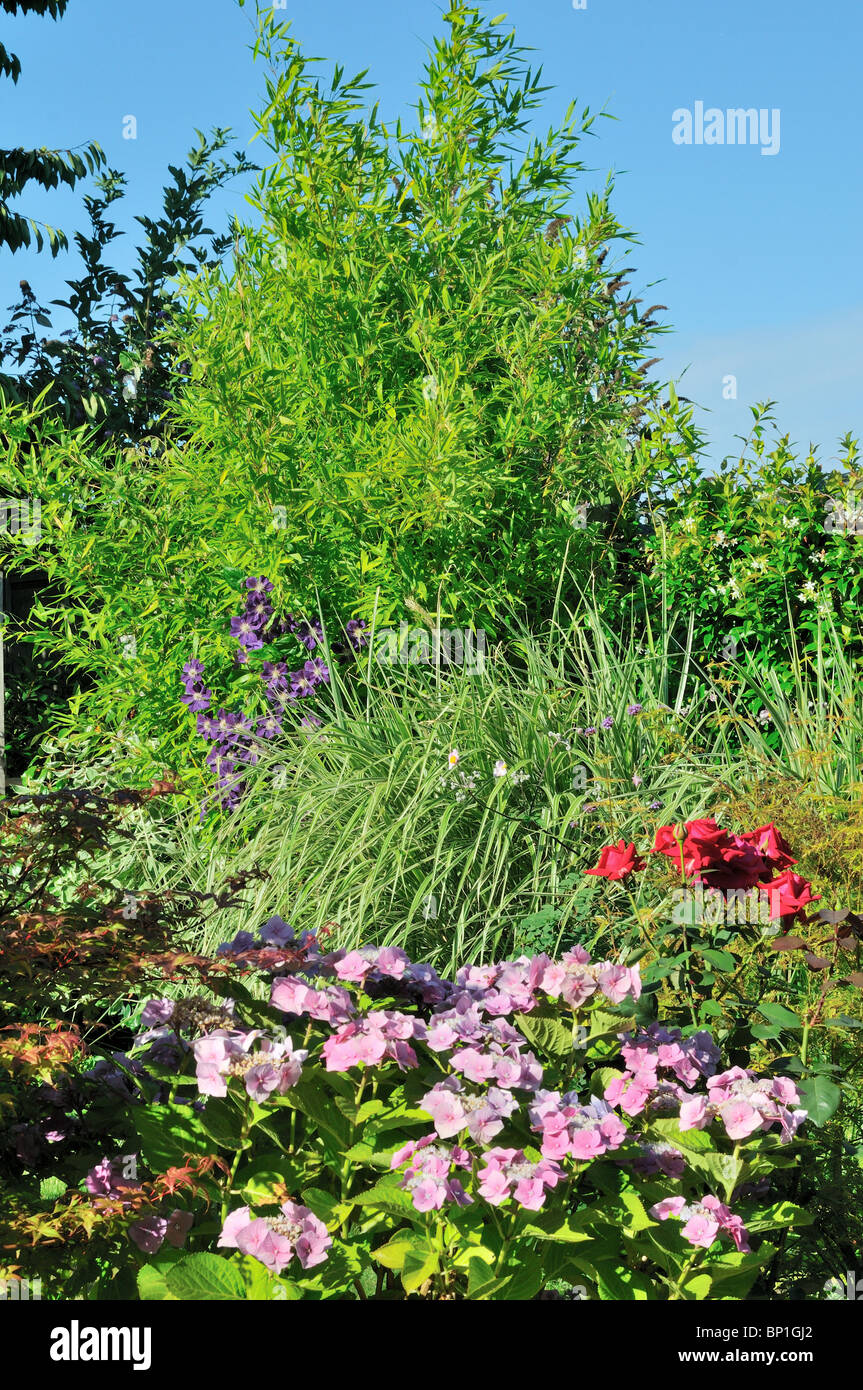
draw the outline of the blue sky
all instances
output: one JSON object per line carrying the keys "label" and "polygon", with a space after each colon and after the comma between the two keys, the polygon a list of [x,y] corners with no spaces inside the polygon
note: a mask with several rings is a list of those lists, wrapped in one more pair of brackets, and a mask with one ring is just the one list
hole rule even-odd
{"label": "blue sky", "polygon": [[[794,0],[592,0],[576,10],[572,0],[513,0],[505,12],[552,86],[539,122],[546,129],[572,99],[612,115],[585,146],[583,192],[616,173],[615,211],[640,239],[632,255],[639,291],[656,281],[648,302],[662,301],[674,331],[660,341],[662,375],[681,378],[679,389],[700,404],[714,459],[735,450],[734,436],[749,429],[751,403],[775,397],[779,426],[803,447],[815,440],[828,460],[845,430],[863,435],[863,275],[861,258],[863,111],[858,89],[863,10],[860,0],[832,0],[830,7]],[[229,125],[244,146],[255,129],[248,111],[260,105],[264,73],[252,61],[250,15],[231,0],[73,0],[59,23],[33,16],[0,19],[4,41],[23,61],[20,83],[0,82],[3,145],[66,146],[97,139],[113,165],[127,172],[129,192],[116,221],[133,233],[135,212],[155,213],[168,162],[179,162],[199,129]],[[444,6],[429,0],[289,0],[277,17],[289,19],[306,52],[370,72],[384,119],[408,115],[427,42],[439,28]],[[675,144],[673,114],[698,104],[723,111],[740,107],[779,113],[779,153],[762,155],[760,144]],[[23,276],[44,300],[63,295],[65,276],[77,273],[77,257],[0,253],[0,306],[12,304]],[[79,193],[28,193],[18,208],[71,232],[86,225]],[[242,205],[242,182],[218,197],[210,224],[221,231],[228,210]],[[130,269],[134,242],[129,236],[116,255],[122,269]],[[123,119],[136,116],[137,139],[123,139]],[[723,398],[724,381],[736,377],[737,400]]]}

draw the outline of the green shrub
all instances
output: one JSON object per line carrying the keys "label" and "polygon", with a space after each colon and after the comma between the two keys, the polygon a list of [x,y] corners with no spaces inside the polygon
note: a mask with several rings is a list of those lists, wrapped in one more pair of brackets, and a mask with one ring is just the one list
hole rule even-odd
{"label": "green shrub", "polygon": [[[623,231],[610,210],[609,193],[589,198],[583,219],[563,215],[582,165],[576,153],[594,118],[569,110],[560,129],[528,142],[525,124],[544,92],[510,35],[459,2],[444,16],[448,29],[427,60],[414,131],[387,129],[364,105],[366,83],[336,73],[330,88],[317,79],[284,26],[266,20],[260,46],[273,65],[259,131],[274,156],[252,197],[261,225],[246,229],[233,276],[202,276],[189,288],[191,379],[178,415],[189,444],[187,519],[207,526],[210,545],[237,546],[236,520],[251,528],[266,572],[284,571],[292,600],[314,601],[314,586],[341,610],[390,621],[410,598],[459,621],[479,621],[515,599],[547,611],[564,554],[584,578],[598,554],[577,507],[631,493],[639,465],[631,446],[650,396],[642,374],[653,321],[620,293],[624,275],[603,263]],[[613,567],[606,558],[598,571],[607,580]]]}
{"label": "green shrub", "polygon": [[525,125],[544,91],[511,37],[459,2],[446,15],[448,30],[429,58],[418,109],[419,133],[387,129],[365,109],[362,79],[323,85],[270,12],[258,45],[273,66],[259,127],[273,154],[254,196],[261,224],[240,234],[232,273],[206,266],[183,282],[187,310],[174,353],[192,368],[168,439],[106,452],[82,434],[48,436],[30,411],[7,411],[0,426],[9,441],[5,487],[42,496],[45,535],[38,556],[61,595],[36,611],[31,628],[40,651],[91,678],[95,686],[72,712],[69,728],[92,725],[97,747],[78,750],[86,759],[130,718],[158,764],[188,769],[189,741],[178,719],[176,692],[181,664],[218,631],[233,599],[225,568],[270,575],[282,610],[323,611],[328,622],[373,614],[381,625],[418,610],[493,633],[507,607],[518,604],[531,622],[549,614],[560,579],[608,595],[635,534],[634,501],[643,479],[692,437],[673,409],[659,410],[644,376],[654,322],[623,289],[627,268],[605,262],[614,246],[629,239],[610,211],[610,187],[573,220],[563,212],[582,167],[577,149],[593,118],[572,112],[546,139],[528,140]]}
{"label": "green shrub", "polygon": [[[648,590],[654,605],[661,599],[693,624],[693,651],[702,663],[747,662],[785,696],[792,696],[806,666],[813,673],[818,663],[828,682],[850,667],[858,680],[863,651],[863,497],[857,442],[849,435],[840,444],[839,467],[829,468],[817,459],[814,447],[801,459],[792,449],[788,436],[777,437],[770,446],[767,436],[772,419],[769,405],[753,408],[755,426],[738,459],[725,459],[716,474],[704,474],[693,459],[680,455],[647,495],[655,533],[646,541]],[[839,642],[825,650],[824,635],[832,623]],[[757,693],[749,690],[746,702],[752,713],[758,714]]]}

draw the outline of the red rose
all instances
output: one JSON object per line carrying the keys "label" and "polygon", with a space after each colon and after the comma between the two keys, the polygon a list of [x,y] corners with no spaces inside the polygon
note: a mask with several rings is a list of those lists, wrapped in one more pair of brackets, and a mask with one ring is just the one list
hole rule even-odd
{"label": "red rose", "polygon": [[[723,864],[721,848],[731,844],[727,832],[716,825],[715,820],[703,819],[687,823],[681,828],[685,833],[683,841],[683,870],[686,875],[700,878],[701,870],[721,868]],[[676,825],[658,828],[652,853],[661,853],[670,858],[678,870],[681,865],[680,846],[676,837]]]}
{"label": "red rose", "polygon": [[[679,871],[681,866],[681,853],[680,846],[676,837],[677,826],[667,826],[657,829],[652,853],[661,853],[670,859]],[[684,847],[683,870],[688,875],[692,875],[701,867],[702,857],[697,848],[689,842],[688,838],[684,838]]]}
{"label": "red rose", "polygon": [[798,862],[790,856],[790,849],[775,825],[772,823],[738,837],[753,846],[771,870],[783,870]]}
{"label": "red rose", "polygon": [[687,838],[707,848],[724,845],[728,838],[728,832],[719,827],[713,819],[699,819],[686,823]]}
{"label": "red rose", "polygon": [[598,866],[584,872],[589,875],[605,877],[612,880],[621,880],[634,871],[645,868],[645,862],[636,855],[634,843],[626,844],[622,838],[615,846],[609,846],[602,849]]}
{"label": "red rose", "polygon": [[[812,895],[811,884],[801,877],[788,869],[765,885],[763,891],[770,895],[770,916],[793,919],[798,918],[805,920],[806,915],[803,909],[809,904],[820,899],[820,895]],[[778,894],[778,911],[773,911],[776,901],[774,894]]]}
{"label": "red rose", "polygon": [[736,890],[747,889],[769,878],[771,870],[754,846],[743,836],[728,835],[726,844],[717,845],[718,857],[711,863],[702,877],[704,882],[715,888]]}

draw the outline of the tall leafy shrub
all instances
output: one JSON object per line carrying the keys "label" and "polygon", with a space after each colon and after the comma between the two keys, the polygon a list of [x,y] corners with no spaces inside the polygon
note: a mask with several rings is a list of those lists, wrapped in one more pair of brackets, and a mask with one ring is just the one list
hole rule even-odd
{"label": "tall leafy shrub", "polygon": [[191,369],[169,441],[120,454],[77,447],[74,471],[64,442],[39,459],[45,514],[81,515],[47,534],[42,559],[64,593],[37,613],[33,637],[46,653],[61,653],[96,681],[85,703],[94,725],[117,731],[131,717],[143,736],[175,767],[189,752],[189,730],[177,702],[180,669],[202,642],[211,650],[236,595],[232,572],[271,576],[277,608],[308,614],[321,607],[328,624],[373,615],[380,626],[409,611],[440,612],[443,621],[490,627],[510,603],[534,619],[554,606],[561,572],[604,593],[634,544],[634,502],[644,479],[693,438],[679,416],[658,406],[646,381],[644,354],[656,324],[623,289],[626,272],[605,264],[615,243],[628,238],[610,210],[610,189],[590,197],[580,218],[565,213],[581,165],[577,149],[593,118],[569,111],[559,129],[534,140],[526,128],[544,90],[510,35],[461,2],[450,8],[421,83],[417,130],[389,129],[366,107],[363,77],[323,84],[270,10],[262,14],[258,48],[271,64],[260,130],[273,155],[252,199],[261,220],[242,234],[231,274],[204,266],[185,282],[187,308],[180,348]]}
{"label": "tall leafy shrub", "polygon": [[[583,504],[627,495],[644,455],[633,447],[648,399],[644,357],[654,323],[621,288],[626,275],[605,262],[614,243],[628,238],[610,209],[610,186],[573,219],[565,213],[582,166],[578,149],[594,118],[570,108],[559,128],[532,138],[527,126],[544,90],[512,37],[460,0],[445,15],[447,30],[428,55],[414,129],[388,128],[366,104],[363,74],[346,81],[340,67],[327,87],[271,12],[262,22],[260,47],[273,65],[259,131],[274,156],[251,198],[261,224],[248,229],[232,277],[201,275],[190,289],[189,353],[193,372],[179,412],[190,446],[187,510],[233,546],[240,516],[251,522],[269,574],[277,560],[298,596],[310,601],[315,585],[343,608],[388,619],[409,600],[467,621],[495,612],[507,598],[547,607],[565,554],[585,578],[598,552]],[[611,547],[599,567],[608,579],[615,551]]]}

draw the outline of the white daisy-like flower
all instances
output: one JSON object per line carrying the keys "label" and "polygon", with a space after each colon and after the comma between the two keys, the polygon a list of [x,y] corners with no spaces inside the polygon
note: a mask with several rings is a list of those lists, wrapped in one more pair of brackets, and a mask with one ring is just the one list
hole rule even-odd
{"label": "white daisy-like flower", "polygon": [[448,756],[448,765],[451,767],[456,767],[460,760],[460,752],[456,749],[452,749]]}

